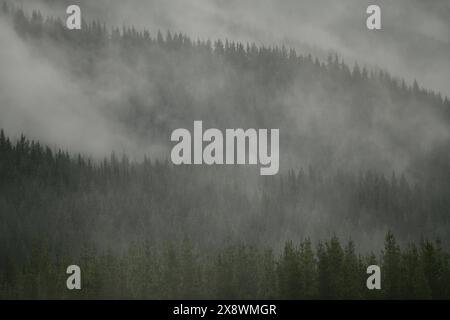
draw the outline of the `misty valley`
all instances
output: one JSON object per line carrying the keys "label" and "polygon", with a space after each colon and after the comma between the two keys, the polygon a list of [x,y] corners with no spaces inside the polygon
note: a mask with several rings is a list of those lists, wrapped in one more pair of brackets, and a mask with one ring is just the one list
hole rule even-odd
{"label": "misty valley", "polygon": [[[344,59],[337,54],[317,55],[276,44],[268,45],[222,38],[204,39],[171,30],[148,30],[133,25],[113,26],[96,20],[83,20],[81,30],[68,30],[62,18],[5,0],[0,8],[0,251],[0,299],[450,299],[450,99],[436,88],[427,88],[418,81],[403,79],[387,70]],[[68,265],[79,265],[82,276],[81,290],[68,290],[66,284]],[[381,267],[381,290],[367,290],[368,265]]]}

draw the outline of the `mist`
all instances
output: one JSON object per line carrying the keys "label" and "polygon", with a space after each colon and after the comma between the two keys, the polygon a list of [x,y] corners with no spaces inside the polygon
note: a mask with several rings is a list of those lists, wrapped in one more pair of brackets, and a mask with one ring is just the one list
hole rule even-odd
{"label": "mist", "polygon": [[[38,9],[47,8],[47,12],[63,17],[65,8],[69,4],[80,3],[86,18],[98,19],[113,26],[134,25],[138,28],[146,28],[154,32],[159,29],[164,31],[182,32],[194,37],[214,39],[223,38],[268,45],[284,45],[298,49],[303,53],[311,53],[324,56],[329,52],[336,52],[350,63],[357,62],[386,69],[395,75],[405,78],[411,83],[415,79],[425,86],[449,95],[450,91],[449,83],[450,65],[447,60],[450,55],[450,4],[445,0],[436,0],[431,2],[402,0],[398,1],[378,0],[374,1],[344,0],[340,1],[326,0],[279,1],[271,0],[251,0],[239,1],[203,0],[186,2],[181,0],[165,0],[99,1],[33,1],[21,0],[20,2]],[[382,31],[367,31],[365,24],[367,16],[365,12],[369,4],[379,4],[382,11]]]}
{"label": "mist", "polygon": [[[21,39],[9,24],[4,21],[0,21],[0,43],[4,44],[0,53],[2,75],[0,79],[0,127],[4,128],[11,136],[16,138],[21,134],[35,137],[55,149],[60,148],[75,153],[79,153],[96,158],[101,158],[107,156],[112,152],[125,153],[131,156],[144,155],[152,156],[161,155],[163,149],[155,143],[151,144],[147,139],[144,146],[116,119],[112,116],[111,101],[118,98],[121,88],[117,87],[102,88],[99,83],[94,90],[88,80],[74,76],[67,54],[64,50],[53,47],[51,42],[42,41],[40,50]],[[122,79],[126,75],[122,72]]]}
{"label": "mist", "polygon": [[[164,56],[163,52],[152,50],[150,58],[142,52],[133,53],[133,60],[124,57],[117,47],[110,47],[85,71],[88,56],[60,46],[46,38],[38,44],[19,38],[9,23],[2,22],[1,42],[11,44],[3,48],[1,87],[2,113],[0,123],[9,133],[17,136],[22,132],[52,145],[98,157],[106,156],[112,152],[125,153],[137,160],[146,155],[166,160],[170,149],[169,138],[171,131],[179,127],[191,127],[194,120],[205,119],[205,126],[227,128],[262,126],[281,129],[281,169],[300,168],[312,165],[327,168],[372,168],[385,171],[406,171],[414,159],[446,141],[449,136],[448,125],[439,113],[414,101],[406,106],[396,104],[388,91],[380,86],[378,101],[357,100],[364,105],[350,107],[354,98],[345,91],[334,91],[301,74],[283,89],[270,96],[259,91],[257,77],[254,73],[240,70],[226,62],[205,64],[204,56]],[[419,78],[440,77],[438,73],[419,70],[427,61],[415,62],[415,53],[400,59],[409,37],[425,37],[438,43],[445,41],[440,11],[417,5],[383,10],[384,30],[378,33],[364,30],[365,15],[351,14],[366,6],[348,1],[334,3],[285,2],[279,6],[269,0],[257,6],[250,1],[236,3],[212,1],[194,5],[177,1],[136,2],[81,3],[85,19],[105,20],[111,26],[132,25],[153,30],[179,30],[186,34],[205,39],[227,38],[271,45],[291,45],[302,53],[302,44],[320,49],[323,54],[328,51],[339,52],[339,59],[347,62],[357,58],[359,64],[372,63],[395,74],[415,74]],[[55,15],[66,7],[60,2],[45,0],[43,4],[24,2],[27,9],[36,8]],[[426,21],[435,21],[431,27],[408,23],[408,17],[417,15],[419,10],[429,16]],[[433,60],[435,65],[442,59],[438,56],[433,57],[422,52],[416,56]],[[181,94],[168,103],[167,96],[170,90],[178,90]],[[438,70],[445,71],[449,64],[443,61]],[[442,78],[436,90],[449,83]],[[245,88],[257,88],[254,92],[244,93]],[[232,94],[244,97],[236,101]],[[450,74],[442,71],[443,78]],[[398,31],[387,32],[390,27]],[[380,51],[384,57],[376,57]]]}
{"label": "mist", "polygon": [[[145,156],[166,161],[170,155],[170,133],[177,128],[192,128],[194,120],[202,120],[205,128],[257,128],[280,129],[280,174],[271,181],[276,186],[266,191],[273,206],[266,209],[257,170],[246,168],[189,167],[189,192],[174,178],[155,190],[164,194],[160,213],[172,210],[172,203],[184,214],[184,201],[172,201],[171,187],[187,204],[188,226],[167,227],[169,217],[154,216],[152,198],[147,197],[148,190],[132,179],[127,181],[135,191],[132,195],[118,186],[116,197],[134,204],[125,207],[100,193],[101,203],[107,203],[115,218],[88,202],[79,207],[97,218],[98,231],[92,238],[106,246],[114,242],[116,222],[126,215],[127,224],[118,223],[124,244],[134,239],[137,221],[144,221],[136,236],[149,233],[153,237],[181,237],[185,229],[199,242],[222,241],[229,235],[245,240],[249,233],[256,239],[263,238],[257,229],[251,233],[246,228],[261,219],[270,226],[264,239],[268,245],[276,247],[286,240],[313,235],[315,240],[335,234],[356,239],[361,247],[370,248],[381,243],[389,224],[383,221],[374,227],[366,221],[372,218],[370,210],[362,209],[348,219],[345,204],[337,214],[328,189],[333,189],[338,200],[340,185],[334,182],[336,172],[358,173],[373,170],[388,176],[405,173],[413,182],[427,176],[431,170],[417,170],[432,165],[436,149],[441,160],[450,137],[448,112],[441,96],[419,87],[445,92],[448,57],[412,52],[408,40],[417,36],[437,45],[421,50],[433,50],[446,41],[441,23],[404,28],[396,17],[397,32],[386,32],[390,25],[387,10],[383,10],[383,31],[375,34],[365,30],[365,15],[349,14],[360,7],[365,13],[365,6],[348,1],[338,4],[327,2],[308,3],[240,2],[198,2],[194,5],[180,1],[166,2],[107,2],[81,2],[85,21],[92,19],[107,22],[109,29],[120,28],[104,35],[92,26],[78,33],[61,29],[59,23],[49,23],[41,34],[23,30],[10,19],[1,19],[0,40],[0,125],[8,135],[17,138],[22,133],[49,146],[100,159],[113,153],[122,153],[139,162]],[[285,194],[278,194],[277,179],[283,180],[290,169],[297,171],[311,167],[311,186],[301,191],[310,192],[305,203],[285,201]],[[24,2],[26,16],[34,8],[62,18],[65,7],[61,2]],[[217,43],[196,42],[197,37],[203,39],[254,42],[262,47],[243,53],[228,41],[227,53],[217,50]],[[210,184],[217,186],[217,204],[213,205],[203,198]],[[445,226],[430,223],[424,232],[446,234]],[[420,9],[417,5],[412,7],[414,13],[392,10],[406,21]],[[420,68],[432,60],[439,72],[425,72]],[[420,8],[432,16],[427,21],[442,21],[440,13]],[[316,184],[315,169],[331,186]],[[172,39],[176,31],[186,34],[182,41]],[[139,35],[141,28],[150,29],[150,37]],[[143,210],[127,198],[145,202]],[[405,228],[408,239],[414,239],[414,230]],[[438,170],[434,173],[445,181],[446,174]],[[420,79],[419,86],[411,86],[414,78]],[[386,68],[394,78],[390,78],[383,73]],[[209,230],[206,236],[196,229]],[[364,226],[355,231],[355,223]]]}

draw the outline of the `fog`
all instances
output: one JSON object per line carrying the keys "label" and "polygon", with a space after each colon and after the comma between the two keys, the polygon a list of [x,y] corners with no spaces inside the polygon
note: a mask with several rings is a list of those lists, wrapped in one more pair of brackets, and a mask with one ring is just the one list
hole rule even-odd
{"label": "fog", "polygon": [[[439,0],[431,7],[418,1],[381,1],[383,31],[368,31],[365,27],[366,1],[217,1],[104,1],[94,1],[21,1],[28,15],[35,8],[46,14],[63,17],[66,4],[80,3],[85,20],[98,19],[113,27],[133,25],[139,30],[146,27],[154,38],[158,30],[184,33],[193,39],[225,39],[254,42],[258,45],[292,47],[302,54],[312,53],[320,59],[319,64],[303,57],[300,63],[279,59],[274,54],[255,54],[253,67],[244,67],[217,54],[196,49],[169,49],[164,45],[111,40],[97,47],[86,37],[79,51],[67,38],[19,36],[10,20],[0,20],[0,126],[15,139],[22,133],[49,146],[100,158],[113,152],[124,153],[133,159],[141,159],[145,155],[166,160],[170,154],[170,134],[176,127],[192,130],[193,120],[202,120],[205,128],[280,128],[280,172],[312,166],[322,173],[334,174],[340,170],[356,173],[374,169],[389,176],[395,171],[414,177],[416,162],[428,157],[437,148],[448,145],[450,134],[448,119],[443,116],[442,101],[416,89],[390,88],[388,82],[376,77],[358,79],[342,69],[342,58],[351,68],[355,62],[371,71],[382,69],[412,84],[415,78],[426,88],[450,94],[449,73],[448,5]],[[325,188],[312,197],[311,208],[300,206],[286,209],[287,220],[281,221],[274,237],[296,238],[313,232],[318,237],[334,234],[354,236],[363,244],[381,243],[387,227],[383,222],[376,228],[354,232],[355,224],[333,225],[342,222],[326,204],[330,197]],[[261,197],[256,185],[257,170],[228,169],[219,180],[220,169],[209,176],[196,167],[197,179],[186,188],[194,192],[206,189],[209,184],[234,183],[236,193]],[[221,214],[217,218],[229,217],[231,226],[242,226],[237,222],[246,217],[244,210],[234,210],[225,199],[217,208]],[[338,53],[340,61],[324,65],[329,52]],[[277,210],[276,206],[266,217],[278,222]],[[198,219],[198,208],[193,205],[188,212]],[[141,212],[144,217],[152,209],[151,203]],[[217,222],[216,228],[225,234],[226,228]],[[446,233],[446,225],[440,225],[440,233]],[[364,218],[366,211],[353,209]],[[427,230],[438,230],[431,222]],[[121,218],[120,206],[113,208]],[[281,196],[275,203],[285,205]],[[198,224],[191,223],[193,235]],[[364,190],[371,198],[376,193]]]}
{"label": "fog", "polygon": [[[0,53],[0,68],[2,72],[0,79],[0,126],[15,140],[22,133],[30,137],[37,139],[55,149],[59,148],[97,158],[108,156],[111,152],[126,153],[132,157],[145,155],[162,157],[164,147],[158,145],[147,140],[143,144],[122,125],[117,120],[112,109],[111,101],[118,98],[121,89],[119,86],[102,89],[99,83],[95,89],[89,86],[92,84],[77,77],[68,71],[70,62],[65,52],[51,47],[46,50],[36,52],[31,45],[20,39],[10,25],[0,20],[0,43],[4,44]],[[127,88],[131,90],[135,87],[127,81]],[[117,72],[122,72],[123,77],[125,71],[119,67]],[[139,81],[135,79],[128,78],[128,81]],[[43,47],[50,45],[44,42]]]}
{"label": "fog", "polygon": [[[85,17],[99,19],[111,25],[134,25],[139,28],[146,28],[154,32],[159,29],[186,33],[194,38],[226,38],[269,45],[284,45],[296,48],[303,52],[310,52],[324,55],[330,51],[337,52],[349,62],[354,61],[387,69],[391,72],[412,82],[415,78],[426,87],[450,94],[450,42],[450,3],[445,0],[422,1],[418,0],[401,0],[397,1],[385,0],[343,0],[339,1],[329,0],[233,0],[229,1],[217,0],[198,0],[194,1],[172,0],[132,0],[124,2],[119,0],[77,1],[42,0],[46,5],[47,11],[62,17],[66,5],[76,3],[81,5]],[[382,14],[382,31],[370,31],[365,28],[366,9],[369,4],[377,4],[381,6]],[[36,8],[44,8],[38,1],[21,0],[21,2]]]}
{"label": "fog", "polygon": [[[96,62],[91,79],[74,75],[77,61],[68,52],[45,41],[35,47],[17,36],[10,25],[3,22],[0,33],[2,48],[0,87],[1,111],[0,126],[13,136],[24,133],[51,145],[94,156],[104,156],[113,151],[126,153],[133,158],[141,159],[144,154],[160,158],[168,158],[170,131],[179,127],[192,128],[193,120],[205,120],[205,126],[227,128],[262,126],[281,129],[281,170],[305,167],[312,164],[326,168],[373,168],[387,172],[408,170],[414,158],[428,152],[436,145],[442,144],[449,136],[448,124],[435,111],[416,102],[398,106],[384,88],[377,88],[380,100],[363,102],[356,110],[348,106],[352,100],[348,92],[331,92],[321,84],[314,84],[313,79],[305,87],[304,75],[275,96],[266,96],[256,88],[254,92],[244,89],[256,87],[254,74],[244,75],[230,66],[203,66],[203,57],[164,56],[155,51],[148,61],[146,53],[139,53],[132,65],[124,61],[115,48]],[[65,6],[74,2],[81,5],[84,18],[105,21],[111,26],[134,25],[138,28],[148,28],[154,37],[157,30],[181,31],[194,39],[228,39],[254,42],[265,45],[283,45],[296,48],[301,53],[312,52],[324,60],[328,51],[337,52],[350,66],[355,61],[370,68],[382,68],[409,81],[417,78],[427,88],[448,92],[449,62],[448,24],[445,13],[449,6],[437,1],[441,7],[427,6],[415,1],[382,2],[382,31],[368,31],[365,27],[365,10],[367,3],[359,1],[251,1],[144,1],[21,1],[26,10],[38,9],[47,14],[64,17]],[[160,86],[181,93],[170,98],[176,106],[165,105],[165,96],[158,91]],[[233,97],[241,94],[246,98],[237,102]],[[247,111],[253,107],[260,115]],[[153,119],[151,127],[145,117]],[[241,105],[250,99],[250,105]]]}

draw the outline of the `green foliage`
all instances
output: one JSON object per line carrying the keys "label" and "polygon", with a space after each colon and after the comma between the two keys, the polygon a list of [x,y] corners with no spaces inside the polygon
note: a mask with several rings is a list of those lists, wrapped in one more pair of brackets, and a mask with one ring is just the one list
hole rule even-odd
{"label": "green foliage", "polygon": [[391,299],[399,298],[401,294],[400,290],[401,270],[401,260],[400,247],[396,243],[394,236],[391,232],[388,232],[386,236],[385,243],[385,248],[382,255],[382,265],[384,272],[384,277],[387,284],[385,287],[385,294],[386,298]]}
{"label": "green foliage", "polygon": [[[124,255],[115,255],[110,252],[98,253],[87,246],[79,258],[52,258],[44,245],[36,245],[23,268],[15,268],[7,280],[1,279],[0,298],[41,299],[144,299],[365,299],[392,298],[413,299],[450,299],[448,288],[450,272],[439,263],[431,263],[448,259],[448,255],[437,249],[440,244],[427,242],[421,252],[411,243],[403,253],[396,244],[392,235],[388,233],[383,256],[381,290],[368,290],[365,286],[367,276],[365,272],[368,264],[378,264],[373,255],[358,259],[351,241],[343,248],[336,236],[313,249],[308,239],[295,246],[288,241],[278,257],[270,251],[261,250],[251,246],[233,246],[218,250],[212,255],[205,255],[193,247],[188,239],[177,244],[169,243],[153,247],[138,243],[131,245]],[[82,291],[70,291],[65,288],[65,269],[68,264],[78,260],[82,271]],[[440,278],[438,284],[433,276]]]}

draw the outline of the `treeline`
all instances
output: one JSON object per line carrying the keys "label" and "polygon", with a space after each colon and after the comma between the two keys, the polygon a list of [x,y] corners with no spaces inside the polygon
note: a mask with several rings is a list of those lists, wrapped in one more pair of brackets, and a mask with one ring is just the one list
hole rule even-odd
{"label": "treeline", "polygon": [[421,237],[440,238],[446,248],[449,243],[448,197],[445,189],[440,191],[431,185],[412,184],[402,175],[394,173],[388,179],[382,174],[369,171],[358,174],[340,173],[329,176],[312,167],[307,170],[293,171],[273,177],[259,177],[239,168],[202,167],[198,168],[172,166],[169,162],[145,160],[141,162],[130,161],[126,156],[112,155],[109,159],[95,160],[61,151],[55,151],[23,136],[13,142],[0,129],[0,216],[3,222],[0,237],[3,244],[0,250],[4,262],[10,259],[21,262],[28,255],[33,241],[44,236],[51,238],[51,252],[61,254],[68,250],[81,251],[80,238],[106,249],[114,243],[124,244],[115,248],[119,251],[131,242],[148,241],[180,241],[187,236],[194,244],[206,249],[220,247],[228,241],[255,244],[275,248],[288,239],[296,241],[307,235],[319,240],[334,233],[340,236],[350,236],[365,249],[376,247],[377,237],[388,229],[393,230],[402,242],[418,241]]}
{"label": "treeline", "polygon": [[[385,70],[370,70],[365,67],[361,67],[356,63],[352,68],[339,59],[338,55],[329,55],[325,63],[310,54],[304,55],[298,54],[295,49],[277,46],[258,46],[254,43],[243,43],[230,40],[194,40],[181,32],[175,33],[168,32],[164,35],[159,29],[153,37],[149,30],[138,30],[133,26],[128,26],[107,28],[105,24],[99,21],[83,21],[81,30],[74,31],[65,29],[65,23],[62,19],[44,15],[39,11],[34,11],[29,15],[21,8],[4,1],[2,5],[2,15],[11,20],[16,30],[21,36],[34,40],[50,39],[62,47],[67,45],[72,48],[76,48],[75,57],[82,49],[91,54],[95,53],[97,59],[104,57],[111,45],[120,44],[125,50],[122,57],[128,61],[133,61],[141,50],[163,49],[165,53],[180,52],[187,57],[196,56],[213,55],[220,58],[242,70],[255,71],[263,84],[281,88],[290,82],[299,72],[307,75],[310,82],[327,79],[326,87],[330,90],[336,90],[335,80],[339,80],[341,86],[347,84],[358,86],[365,86],[369,85],[378,87],[380,83],[399,99],[419,99],[421,103],[431,104],[439,107],[439,111],[450,117],[450,100],[440,93],[420,87],[416,80],[411,86],[404,81],[393,77]],[[81,69],[85,72],[89,72],[90,65],[84,63]],[[211,62],[206,59],[205,64]],[[76,69],[81,70],[78,64]]]}
{"label": "treeline", "polygon": [[[61,256],[51,257],[46,246],[35,245],[23,268],[15,268],[0,277],[0,298],[43,299],[237,299],[450,299],[450,256],[442,250],[439,242],[422,241],[419,246],[411,244],[401,251],[392,234],[387,233],[384,248],[379,255],[362,255],[357,253],[351,241],[344,245],[335,237],[314,247],[309,239],[296,244],[288,241],[280,254],[252,246],[241,245],[229,246],[210,254],[195,249],[188,240],[177,243],[168,242],[159,246],[147,243],[132,244],[123,255],[96,252],[94,248],[85,247],[81,255],[75,257]],[[66,287],[66,267],[75,263],[81,267],[82,290],[69,291]],[[367,290],[367,267],[374,264],[381,266],[381,290]]]}
{"label": "treeline", "polygon": [[445,133],[450,123],[450,101],[439,93],[423,88],[416,82],[409,84],[383,70],[356,65],[350,66],[336,55],[321,59],[281,46],[260,46],[228,40],[194,40],[182,33],[160,32],[152,33],[129,26],[120,28],[108,27],[97,21],[84,21],[81,31],[66,30],[62,19],[47,17],[37,11],[30,13],[5,2],[1,19],[8,21],[35,57],[46,60],[65,77],[72,79],[83,91],[82,101],[92,101],[92,108],[113,127],[121,128],[130,140],[143,147],[154,144],[167,145],[170,134],[175,128],[190,128],[193,120],[200,119],[208,126],[219,128],[281,128],[280,147],[281,170],[312,166],[334,173],[335,169],[350,171],[371,169],[389,175],[395,167],[404,170],[414,179],[443,181],[443,187],[448,188],[449,161],[448,140]]}
{"label": "treeline", "polygon": [[129,26],[119,28],[106,26],[98,21],[84,21],[82,30],[66,30],[62,19],[47,17],[37,11],[30,13],[5,2],[1,19],[7,20],[35,57],[41,58],[82,88],[82,98],[92,102],[91,108],[129,136],[130,141],[143,146],[154,144],[167,145],[170,134],[175,128],[190,127],[193,120],[200,119],[208,126],[219,128],[280,128],[280,158],[288,163],[281,163],[281,169],[306,167],[311,164],[324,170],[337,168],[354,172],[355,168],[372,169],[388,174],[395,168],[407,166],[410,174],[431,180],[448,176],[449,168],[445,164],[450,158],[448,139],[445,133],[450,122],[450,101],[440,93],[423,88],[416,82],[409,84],[386,71],[357,65],[350,66],[335,54],[322,59],[281,46],[260,46],[228,40],[195,40],[179,32],[152,33]]}

